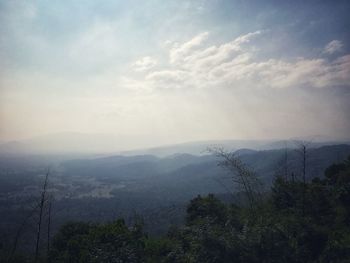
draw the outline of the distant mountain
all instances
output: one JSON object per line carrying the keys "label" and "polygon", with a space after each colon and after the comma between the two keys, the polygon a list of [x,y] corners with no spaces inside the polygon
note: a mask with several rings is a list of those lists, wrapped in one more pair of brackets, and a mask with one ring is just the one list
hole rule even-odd
{"label": "distant mountain", "polygon": [[58,133],[54,134],[46,135],[18,141],[13,141],[6,143],[0,145],[0,153],[15,154],[61,154],[80,153],[85,154],[108,153],[114,153],[124,149],[128,149],[129,145],[126,143],[131,139],[124,136],[117,136],[105,134],[96,134],[74,133]]}
{"label": "distant mountain", "polygon": [[[94,155],[99,154],[118,154],[130,156],[137,155],[152,155],[160,157],[183,153],[195,155],[201,155],[208,154],[208,148],[225,148],[226,150],[233,151],[244,148],[255,150],[262,150],[286,148],[293,148],[297,147],[299,139],[283,141],[271,140],[217,140],[192,142],[170,145],[148,148],[149,146],[142,139],[131,136],[118,136],[106,134],[65,133],[57,133],[24,140],[7,142],[0,145],[0,154],[90,154]],[[321,140],[311,140],[309,147],[319,147],[325,145],[330,145],[342,143],[349,144],[349,142],[338,142]],[[136,150],[125,150],[134,148],[138,145],[143,145],[143,148]]]}
{"label": "distant mountain", "polygon": [[189,142],[180,144],[165,146],[129,151],[124,151],[120,153],[123,155],[128,155],[128,156],[145,154],[154,155],[160,157],[164,157],[175,154],[184,153],[195,155],[199,155],[208,154],[208,149],[222,148],[228,151],[238,151],[236,150],[244,151],[245,149],[248,151],[280,149],[286,149],[284,148],[294,149],[298,147],[300,143],[305,142],[309,148],[315,148],[328,145],[343,144],[349,144],[350,146],[350,141],[325,141],[319,140],[309,141],[298,139],[293,140],[219,140],[207,141]]}
{"label": "distant mountain", "polygon": [[[227,201],[243,202],[245,196],[232,180],[232,174],[218,164],[221,159],[211,154],[194,155],[185,153],[177,153],[162,157],[147,154],[131,156],[116,155],[95,157],[97,155],[69,155],[73,159],[67,160],[67,154],[59,158],[51,168],[50,181],[50,191],[55,195],[55,225],[58,226],[64,222],[77,220],[94,221],[107,221],[122,217],[131,222],[137,213],[144,218],[147,230],[154,234],[166,232],[170,224],[176,224],[182,221],[188,201],[198,195],[213,193]],[[9,201],[9,191],[11,191],[13,207],[17,207],[24,200],[29,198],[22,194],[30,193],[32,188],[35,194],[40,194],[38,186],[42,185],[43,175],[47,170],[47,166],[42,163],[51,162],[52,155],[45,161],[46,155],[11,156],[0,155],[0,164],[2,175],[0,182],[3,200]],[[286,176],[286,172],[289,179],[301,179],[301,165],[302,157],[296,149],[282,147],[278,149],[262,150],[243,148],[239,149],[234,152],[260,179],[268,189],[276,175]],[[317,176],[323,176],[325,168],[336,162],[340,162],[350,155],[350,145],[342,144],[308,148],[307,153],[307,167],[306,172],[308,181]],[[9,222],[8,225],[25,216],[19,216],[18,211],[7,205],[1,207],[2,217],[1,222]],[[13,232],[18,228],[16,223]],[[200,143],[202,148],[206,144]]]}
{"label": "distant mountain", "polygon": [[0,153],[13,154],[68,154],[72,153],[91,154],[107,154],[118,153],[124,155],[153,155],[161,157],[182,153],[197,155],[207,154],[207,148],[223,147],[230,150],[235,150],[241,148],[259,149],[272,141],[244,140],[227,140],[209,141],[189,142],[180,144],[168,145],[164,146],[125,151],[125,149],[132,148],[130,141],[137,146],[137,140],[123,136],[117,136],[101,134],[64,133],[58,133],[24,140],[7,142],[0,145]]}
{"label": "distant mountain", "polygon": [[259,149],[265,145],[274,141],[254,140],[213,140],[211,141],[206,141],[190,142],[172,145],[170,145],[145,149],[126,151],[121,152],[121,154],[126,155],[130,155],[149,154],[161,157],[163,157],[175,154],[185,153],[195,155],[201,155],[208,154],[208,149],[215,148],[224,148],[231,151],[234,151],[241,148]]}
{"label": "distant mountain", "polygon": [[[228,188],[232,191],[234,191],[230,175],[226,170],[218,166],[219,158],[213,155],[206,155],[198,156],[186,154],[180,154],[161,158],[149,155],[133,156],[114,156],[106,158],[91,159],[85,160],[74,160],[62,163],[63,173],[68,176],[83,176],[96,178],[100,180],[114,184],[123,183],[126,187],[124,190],[131,192],[146,192],[152,195],[163,196],[165,198],[186,200],[198,194],[217,193],[226,193]],[[270,185],[276,175],[285,175],[286,170],[289,177],[294,174],[296,178],[300,177],[301,171],[301,157],[298,151],[292,149],[284,150],[286,149],[264,150],[258,151],[246,149],[242,149],[235,152],[246,165],[253,170],[266,186]],[[311,179],[316,176],[323,176],[324,170],[333,163],[342,161],[350,155],[350,145],[334,145],[307,149],[307,178]]]}

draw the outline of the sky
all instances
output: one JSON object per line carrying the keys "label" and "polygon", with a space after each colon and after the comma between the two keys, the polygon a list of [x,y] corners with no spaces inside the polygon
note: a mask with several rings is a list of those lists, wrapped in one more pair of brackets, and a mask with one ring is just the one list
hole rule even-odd
{"label": "sky", "polygon": [[16,140],[60,132],[74,132],[94,134],[110,134],[124,138],[132,147],[178,143],[188,141],[232,139],[280,139],[319,135],[334,139],[350,139],[350,129],[350,1],[344,1],[211,0],[181,1],[159,0],[137,1],[82,1],[38,0],[34,1],[0,0],[0,141]]}

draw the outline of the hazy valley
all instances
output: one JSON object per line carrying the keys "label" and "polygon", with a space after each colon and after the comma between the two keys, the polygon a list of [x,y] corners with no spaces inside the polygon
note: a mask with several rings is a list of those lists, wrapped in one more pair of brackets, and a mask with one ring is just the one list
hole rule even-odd
{"label": "hazy valley", "polygon": [[[40,196],[45,175],[49,170],[49,184],[47,190],[52,199],[55,231],[65,222],[80,220],[88,222],[106,222],[119,218],[125,218],[130,225],[137,216],[143,218],[146,230],[152,235],[158,235],[165,234],[170,225],[180,225],[184,221],[185,210],[187,202],[198,195],[206,195],[213,192],[224,201],[239,203],[241,199],[240,193],[232,179],[232,174],[223,167],[218,166],[220,158],[208,152],[206,146],[202,145],[201,155],[194,155],[187,153],[173,153],[169,156],[159,157],[152,155],[116,155],[100,157],[93,155],[8,155],[2,154],[0,159],[1,167],[0,199],[1,229],[4,240],[11,237]],[[301,157],[297,147],[291,148],[270,149],[275,145],[279,146],[283,143],[276,142],[264,146],[270,150],[237,149],[235,153],[258,177],[263,184],[264,191],[268,192],[273,181],[278,175],[284,174],[286,168],[288,174],[294,174],[296,178],[300,178],[301,168]],[[310,144],[307,159],[307,172],[308,180],[318,176],[322,177],[325,169],[333,163],[341,161],[350,155],[350,145],[346,144],[330,145],[324,146]],[[170,152],[179,146],[163,147],[162,152]],[[190,152],[198,149],[198,143],[194,143],[194,150],[187,146]],[[31,230],[29,229],[26,237],[30,240]],[[31,243],[27,240],[24,247]],[[292,145],[298,145],[294,142],[288,143]],[[143,152],[155,151],[151,149]]]}

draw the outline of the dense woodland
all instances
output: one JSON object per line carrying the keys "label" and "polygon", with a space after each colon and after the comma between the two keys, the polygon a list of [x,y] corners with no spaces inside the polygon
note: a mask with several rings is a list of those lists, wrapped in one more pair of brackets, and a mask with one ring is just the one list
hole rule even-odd
{"label": "dense woodland", "polygon": [[198,262],[350,262],[350,155],[345,161],[333,164],[325,170],[324,176],[308,180],[302,170],[297,175],[286,170],[276,175],[270,191],[265,191],[260,185],[258,177],[238,158],[232,154],[219,151],[215,153],[223,160],[219,163],[230,171],[232,185],[238,187],[239,202],[224,202],[214,195],[198,196],[188,203],[183,225],[170,227],[164,236],[152,236],[145,232],[143,218],[136,216],[132,225],[128,224],[122,218],[106,223],[70,222],[63,225],[49,242],[46,249],[42,249],[35,260],[35,255],[8,250],[6,244],[2,244],[1,249],[2,262]]}

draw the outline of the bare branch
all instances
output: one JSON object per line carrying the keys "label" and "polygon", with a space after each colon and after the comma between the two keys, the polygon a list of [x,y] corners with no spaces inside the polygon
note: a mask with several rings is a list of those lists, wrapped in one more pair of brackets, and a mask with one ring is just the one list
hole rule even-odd
{"label": "bare branch", "polygon": [[228,152],[221,148],[209,148],[208,151],[221,159],[221,161],[217,164],[229,170],[232,176],[231,178],[233,182],[243,189],[246,195],[252,210],[257,201],[260,194],[260,189],[261,184],[254,172],[249,169],[233,152]]}
{"label": "bare branch", "polygon": [[39,251],[40,238],[42,222],[43,212],[46,200],[47,187],[48,183],[48,178],[50,171],[48,168],[46,175],[42,191],[41,196],[39,207],[39,216],[37,230],[36,244],[35,257],[35,262],[37,262],[38,261]]}

